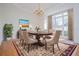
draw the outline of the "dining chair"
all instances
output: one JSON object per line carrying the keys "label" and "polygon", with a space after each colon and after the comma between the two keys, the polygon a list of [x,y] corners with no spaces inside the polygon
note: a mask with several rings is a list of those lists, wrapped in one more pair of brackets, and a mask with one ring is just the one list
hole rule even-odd
{"label": "dining chair", "polygon": [[53,54],[54,52],[54,44],[55,46],[55,43],[60,51],[59,45],[58,45],[61,32],[60,30],[56,30],[56,31],[55,35],[48,39],[49,38],[44,38],[45,49],[47,50],[47,47],[48,45],[52,45],[53,49]]}
{"label": "dining chair", "polygon": [[[48,33],[52,33],[53,35],[53,30],[52,29],[48,29]],[[52,35],[46,35],[43,37],[47,38],[51,38]]]}
{"label": "dining chair", "polygon": [[23,45],[23,40],[22,35],[23,37],[22,32],[23,31],[19,30],[18,33],[19,38],[18,36],[19,42],[19,43],[22,47]]}
{"label": "dining chair", "polygon": [[27,31],[26,30],[24,31],[20,30],[19,32],[20,38],[19,38],[21,41],[22,45],[24,48],[25,50],[26,46],[28,47],[28,51],[26,52],[29,52],[29,50],[32,44],[37,42],[37,40],[29,36]]}

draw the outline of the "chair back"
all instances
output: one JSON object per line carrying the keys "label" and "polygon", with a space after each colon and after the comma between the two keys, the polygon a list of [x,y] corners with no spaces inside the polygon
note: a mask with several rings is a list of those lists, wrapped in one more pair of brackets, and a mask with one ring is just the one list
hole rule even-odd
{"label": "chair back", "polygon": [[59,40],[61,34],[61,31],[59,30],[57,30],[53,39],[54,40],[54,44],[56,44],[60,41]]}
{"label": "chair back", "polygon": [[19,32],[18,36],[19,34],[19,39],[22,40],[23,38],[22,39],[23,34],[22,36],[22,31],[21,30],[17,31]]}
{"label": "chair back", "polygon": [[19,36],[20,40],[22,40],[26,42],[27,44],[29,39],[28,38],[28,33],[25,29],[25,31],[20,30],[19,32]]}

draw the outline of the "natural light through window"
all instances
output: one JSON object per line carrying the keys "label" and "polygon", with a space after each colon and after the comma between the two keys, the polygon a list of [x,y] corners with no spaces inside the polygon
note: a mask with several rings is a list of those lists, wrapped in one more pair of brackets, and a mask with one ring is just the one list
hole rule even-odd
{"label": "natural light through window", "polygon": [[62,30],[62,36],[68,36],[68,12],[61,12],[63,13],[56,14],[52,16],[52,26],[53,30]]}

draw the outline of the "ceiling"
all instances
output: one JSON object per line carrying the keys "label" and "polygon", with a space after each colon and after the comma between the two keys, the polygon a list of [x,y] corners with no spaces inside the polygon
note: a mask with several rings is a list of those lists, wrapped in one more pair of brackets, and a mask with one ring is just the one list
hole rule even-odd
{"label": "ceiling", "polygon": [[[10,9],[13,8],[11,9],[18,8],[20,10],[31,13],[33,13],[33,11],[34,11],[38,8],[39,4],[39,3],[0,3],[0,7],[1,6],[8,9],[9,7]],[[56,6],[57,5],[59,4],[57,3],[40,3],[40,6],[44,11],[44,12],[52,7],[52,8]]]}
{"label": "ceiling", "polygon": [[[26,11],[30,11],[29,10],[33,12],[34,10],[38,8],[39,4],[39,3],[14,3],[13,5],[17,6],[17,7]],[[44,11],[49,10],[47,9],[53,8],[57,6],[63,6],[64,4],[69,6],[73,4],[69,3],[40,3],[40,6]]]}
{"label": "ceiling", "polygon": [[[34,9],[38,8],[39,3],[19,3],[15,4],[12,4],[19,7],[23,8],[27,9],[25,8],[30,9]],[[44,9],[45,10],[52,6],[55,6],[57,4],[47,3],[40,3],[40,7]]]}
{"label": "ceiling", "polygon": [[[0,3],[1,6],[2,4],[6,6],[10,6],[13,5],[13,6],[18,8],[24,11],[28,11],[31,12],[35,11],[38,7],[39,3],[1,3],[3,4]],[[64,6],[64,3],[44,3],[40,3],[40,7],[45,11],[46,11],[51,8],[55,9],[54,8],[54,7],[59,6]],[[65,4],[65,5],[69,5],[68,6],[73,5],[71,4],[66,3]]]}
{"label": "ceiling", "polygon": [[[39,4],[39,3],[16,3],[12,4],[19,8],[25,11],[29,11],[32,12],[36,10],[38,8]],[[40,3],[40,6],[44,11],[45,11],[52,7],[52,8],[56,6],[58,4],[54,3]]]}

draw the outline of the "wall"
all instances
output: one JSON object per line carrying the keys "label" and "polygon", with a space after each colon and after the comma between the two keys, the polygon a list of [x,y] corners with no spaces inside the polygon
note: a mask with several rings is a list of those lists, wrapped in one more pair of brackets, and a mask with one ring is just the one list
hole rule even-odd
{"label": "wall", "polygon": [[[79,17],[79,4],[68,4],[64,3],[66,4],[59,4],[52,8],[52,7],[48,10],[46,11],[45,16],[45,20],[47,20],[47,17],[50,15],[55,15],[53,14],[57,13],[68,10],[68,9],[72,9],[72,7],[74,12],[73,23],[73,37],[74,35],[73,39],[74,37],[74,42],[77,43],[79,43],[79,32],[78,34],[79,30],[79,25],[78,27],[79,19],[78,21]],[[48,23],[46,23],[47,25],[48,25]],[[46,25],[45,24],[45,26],[46,26]],[[48,27],[48,26],[47,26],[47,27]]]}
{"label": "wall", "polygon": [[3,31],[3,17],[4,19],[3,13],[4,15],[3,9],[4,11],[3,5],[0,4],[0,45],[3,39],[3,35],[2,37],[3,33],[2,34]]}
{"label": "wall", "polygon": [[74,22],[73,20],[74,24],[74,41],[77,43],[79,43],[79,5],[77,6],[76,6],[74,10],[75,10],[74,15]]}
{"label": "wall", "polygon": [[[12,36],[15,39],[16,38],[16,34],[19,28],[19,19],[27,19],[27,20],[30,20],[30,25],[33,27],[33,29],[35,28],[36,25],[39,25],[41,28],[43,28],[43,17],[38,17],[38,16],[33,15],[33,13],[30,13],[30,10],[27,11],[25,11],[12,4],[0,4],[1,6],[0,8],[2,7],[3,10],[0,10],[0,12],[2,12],[2,13],[0,13],[1,16],[5,16],[2,18],[3,23],[1,22],[0,24],[2,24],[0,27],[3,28],[3,26],[1,26],[7,23],[13,24],[13,36]],[[1,41],[3,38],[1,38],[1,37],[3,37],[2,35],[0,35],[1,36],[0,38]],[[2,29],[0,29],[0,31],[2,33]],[[29,12],[28,11],[29,11]],[[3,15],[2,15],[3,14]],[[1,21],[1,20],[0,20]]]}

